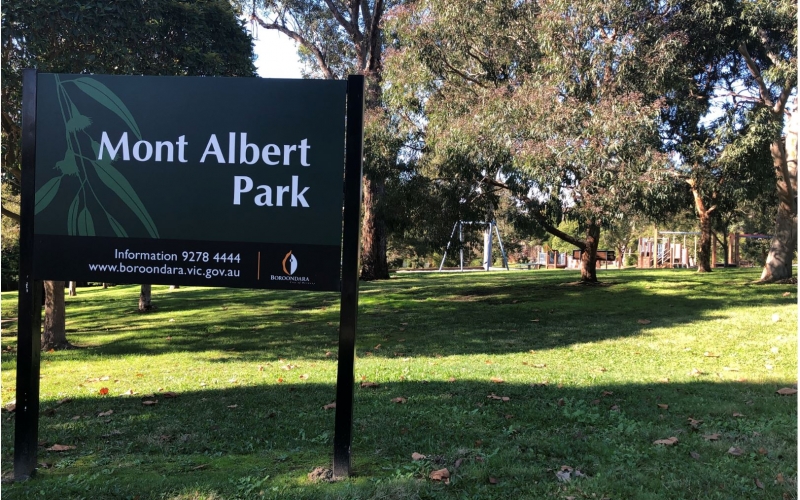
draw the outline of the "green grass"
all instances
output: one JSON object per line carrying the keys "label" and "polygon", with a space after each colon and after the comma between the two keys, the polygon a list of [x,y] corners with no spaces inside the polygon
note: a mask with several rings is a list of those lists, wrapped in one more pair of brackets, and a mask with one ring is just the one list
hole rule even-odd
{"label": "green grass", "polygon": [[[306,476],[314,467],[331,467],[334,413],[322,408],[335,397],[338,294],[153,287],[154,313],[135,313],[139,287],[83,288],[66,302],[68,338],[81,349],[42,354],[41,402],[39,472],[34,481],[2,485],[3,498],[163,498],[167,499],[300,498],[493,498],[724,499],[797,497],[797,398],[776,393],[776,389],[797,386],[797,286],[752,284],[759,270],[726,270],[700,275],[690,271],[599,271],[605,286],[576,286],[577,274],[566,270],[433,275],[403,274],[385,282],[361,284],[355,379],[379,383],[378,389],[356,389],[352,478],[334,483],[311,483]],[[14,400],[16,324],[3,321],[2,403]],[[7,477],[12,467],[14,414],[2,412],[2,471]],[[3,320],[16,317],[16,293],[3,293]],[[566,465],[586,475],[562,483],[556,476]],[[430,472],[447,467],[451,484],[429,480]],[[68,452],[45,451],[55,443],[77,446]],[[672,446],[654,445],[654,441],[675,436],[679,441]],[[142,406],[143,398],[159,401],[155,406]],[[415,451],[428,458],[413,462]],[[689,418],[703,421],[693,430]],[[703,438],[718,433],[716,442]]]}

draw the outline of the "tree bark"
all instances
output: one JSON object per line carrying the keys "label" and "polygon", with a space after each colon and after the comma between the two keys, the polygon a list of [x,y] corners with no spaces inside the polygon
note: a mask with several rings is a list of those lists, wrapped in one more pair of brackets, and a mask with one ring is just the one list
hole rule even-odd
{"label": "tree bark", "polygon": [[712,267],[711,259],[713,239],[711,214],[716,207],[706,208],[698,188],[693,179],[688,181],[691,189],[695,204],[695,210],[698,216],[700,229],[700,244],[697,253],[697,273],[712,272]]}
{"label": "tree bark", "polygon": [[45,309],[45,314],[42,334],[41,335],[41,349],[45,351],[52,349],[59,349],[69,347],[69,344],[66,338],[65,319],[65,281],[44,281]]}
{"label": "tree bark", "polygon": [[73,281],[69,281],[69,291],[68,293],[70,297],[76,296],[77,294],[77,289],[76,291],[77,286],[77,282]]}
{"label": "tree bark", "polygon": [[770,282],[792,278],[792,261],[797,245],[797,131],[795,130],[789,134],[786,146],[782,139],[775,140],[770,147],[777,180],[777,193],[779,202],[774,233],[767,259],[760,278],[761,282]]}
{"label": "tree bark", "polygon": [[587,229],[585,241],[585,248],[582,249],[580,266],[581,278],[581,283],[597,283],[596,266],[597,261],[596,259],[600,233],[600,227],[592,222]]}
{"label": "tree bark", "polygon": [[141,312],[146,312],[152,309],[151,296],[151,284],[142,284],[141,287],[139,299],[138,310]]}
{"label": "tree bark", "polygon": [[387,233],[383,217],[379,217],[377,204],[384,194],[385,187],[383,181],[372,179],[368,176],[364,176],[364,183],[362,234],[362,252],[361,279],[367,281],[389,278],[388,262],[386,257],[387,239]]}

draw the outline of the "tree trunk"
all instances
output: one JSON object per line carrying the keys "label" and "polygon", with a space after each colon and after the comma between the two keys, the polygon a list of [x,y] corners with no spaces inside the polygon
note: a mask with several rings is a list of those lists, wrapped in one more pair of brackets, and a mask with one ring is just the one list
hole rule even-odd
{"label": "tree trunk", "polygon": [[775,230],[765,265],[761,275],[760,282],[772,282],[792,277],[792,259],[797,246],[797,202],[796,198],[797,186],[797,130],[787,135],[788,151],[781,139],[775,140],[770,148],[777,179],[777,192],[779,203],[776,219]]}
{"label": "tree trunk", "polygon": [[585,246],[581,255],[580,269],[581,275],[581,282],[586,283],[597,283],[596,268],[596,259],[600,233],[600,227],[592,222],[588,228],[586,233]]}
{"label": "tree trunk", "polygon": [[711,260],[713,239],[711,213],[715,207],[707,210],[694,181],[689,181],[695,204],[695,209],[699,219],[700,231],[700,244],[697,253],[697,273],[712,272],[712,267]]}
{"label": "tree trunk", "polygon": [[41,336],[41,348],[46,351],[52,349],[64,348],[69,346],[66,336],[65,323],[65,281],[44,281],[45,309],[45,313],[43,329]]}
{"label": "tree trunk", "polygon": [[74,281],[70,281],[69,284],[69,291],[68,293],[70,297],[76,296],[77,294],[77,283]]}
{"label": "tree trunk", "polygon": [[387,244],[387,233],[384,220],[378,213],[377,202],[383,197],[385,188],[384,182],[364,176],[364,195],[363,199],[364,211],[362,225],[362,249],[361,280],[389,279],[389,274],[386,254]]}
{"label": "tree trunk", "polygon": [[138,310],[141,312],[146,312],[152,309],[151,298],[151,284],[142,284],[141,287],[139,299]]}

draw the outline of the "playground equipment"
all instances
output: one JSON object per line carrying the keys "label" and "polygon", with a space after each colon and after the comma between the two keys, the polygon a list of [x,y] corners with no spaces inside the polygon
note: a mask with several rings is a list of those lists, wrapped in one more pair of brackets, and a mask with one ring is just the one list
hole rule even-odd
{"label": "playground equipment", "polygon": [[[696,232],[662,231],[656,231],[654,238],[639,238],[638,245],[638,268],[684,268],[697,266],[697,236],[702,233]],[[768,235],[732,233],[727,236],[727,252],[723,265],[737,266],[741,265],[740,256],[740,238],[757,239],[772,238]],[[712,266],[717,266],[717,239],[713,238],[711,248],[711,260]],[[690,254],[690,248],[687,244],[687,237],[692,237],[692,249]]]}
{"label": "playground equipment", "polygon": [[482,265],[487,272],[490,269],[492,261],[492,229],[494,229],[501,252],[503,265],[509,271],[508,260],[503,245],[500,233],[495,220],[487,222],[480,222],[462,221],[460,220],[455,223],[446,247],[438,270],[442,271],[446,257],[457,228],[459,235],[460,270],[464,271],[464,249],[463,245],[464,241],[464,225],[487,226],[484,232],[484,255]]}

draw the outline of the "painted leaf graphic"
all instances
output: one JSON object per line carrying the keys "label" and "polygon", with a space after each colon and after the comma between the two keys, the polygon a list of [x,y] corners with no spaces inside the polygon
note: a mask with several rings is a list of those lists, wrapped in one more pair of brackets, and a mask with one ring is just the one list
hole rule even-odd
{"label": "painted leaf graphic", "polygon": [[35,214],[37,214],[47,207],[56,195],[60,186],[61,180],[60,176],[50,180],[41,187],[35,194]]}
{"label": "painted leaf graphic", "polygon": [[142,139],[140,131],[131,113],[125,105],[108,87],[93,78],[83,77],[72,81],[77,87],[100,104],[119,116],[140,140]]}
{"label": "painted leaf graphic", "polygon": [[80,191],[74,198],[70,206],[68,213],[67,221],[68,227],[68,235],[73,236],[77,234],[77,230],[78,210],[80,198]]}
{"label": "painted leaf graphic", "polygon": [[60,170],[63,174],[68,175],[72,175],[77,176],[79,172],[74,153],[68,149],[65,153],[64,159],[56,163],[56,168]]}
{"label": "painted leaf graphic", "polygon": [[84,207],[80,212],[78,216],[78,236],[95,236],[94,224],[90,213],[88,209]]}
{"label": "painted leaf graphic", "polygon": [[109,222],[117,237],[128,237],[127,233],[121,225],[110,213],[106,213]]}
{"label": "painted leaf graphic", "polygon": [[[145,227],[149,235],[153,238],[159,238],[157,229],[151,217],[133,188],[127,180],[111,163],[109,159],[96,161],[92,160],[91,162],[101,181],[115,193],[136,215]],[[96,141],[92,141],[92,146],[96,158],[99,152],[100,146]]]}

